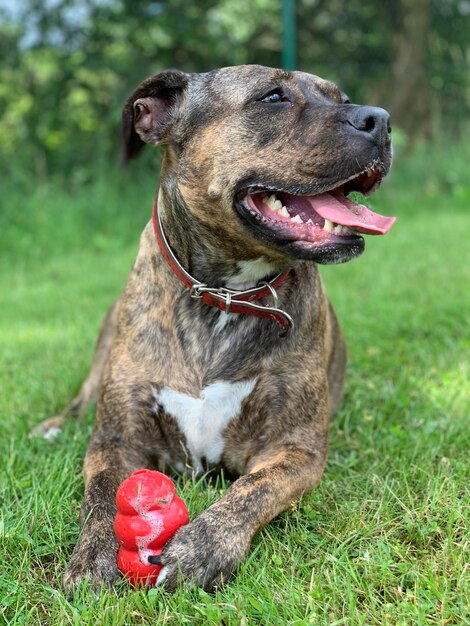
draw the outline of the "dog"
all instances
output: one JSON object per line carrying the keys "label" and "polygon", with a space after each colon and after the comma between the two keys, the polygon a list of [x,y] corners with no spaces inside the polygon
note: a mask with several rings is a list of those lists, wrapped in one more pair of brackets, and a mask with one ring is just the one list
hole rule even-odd
{"label": "dog", "polygon": [[64,588],[70,592],[87,576],[94,587],[113,582],[119,574],[116,562],[118,545],[113,530],[116,489],[124,478],[141,467],[200,474],[222,467],[238,477],[217,502],[179,530],[161,553],[162,568],[157,583],[172,591],[180,580],[209,590],[230,580],[247,554],[254,534],[320,481],[327,459],[329,421],[341,402],[346,363],[346,350],[338,322],[322,286],[316,264],[343,263],[362,254],[365,234],[385,234],[394,221],[346,198],[350,192],[373,193],[387,173],[391,163],[391,132],[388,112],[380,108],[353,104],[335,84],[310,74],[250,65],[189,74],[176,70],[163,71],[145,80],[127,100],[122,116],[126,159],[135,158],[146,143],[166,147],[152,220],[142,233],[138,255],[123,293],[107,315],[99,337],[91,372],[75,401],[60,415],[47,421],[38,429],[46,436],[56,435],[68,415],[82,414],[88,403],[97,398],[96,422],[84,463],[85,493],[80,515],[82,534],[64,576]]}

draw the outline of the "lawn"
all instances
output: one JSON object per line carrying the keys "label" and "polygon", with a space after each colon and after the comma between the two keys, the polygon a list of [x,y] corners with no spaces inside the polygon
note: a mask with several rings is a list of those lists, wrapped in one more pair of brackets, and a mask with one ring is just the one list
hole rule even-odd
{"label": "lawn", "polygon": [[[37,626],[145,624],[238,625],[374,625],[469,624],[468,532],[469,366],[470,259],[468,252],[470,189],[466,172],[470,158],[469,147],[449,144],[400,157],[394,171],[372,202],[376,208],[400,218],[387,237],[368,238],[364,257],[343,266],[321,268],[323,276],[345,332],[351,357],[344,405],[332,423],[329,462],[322,484],[258,534],[249,557],[234,581],[213,595],[183,588],[172,596],[158,589],[135,592],[123,582],[97,598],[84,586],[71,602],[61,591],[61,575],[78,537],[78,510],[83,491],[81,466],[94,419],[91,411],[82,423],[71,423],[54,442],[27,438],[30,430],[40,419],[56,414],[77,391],[88,367],[101,318],[122,287],[136,252],[139,232],[148,219],[155,181],[136,167],[129,173],[103,175],[90,182],[63,187],[44,183],[27,192],[27,185],[2,184],[0,200],[0,416],[0,624]],[[222,476],[216,483],[180,481],[177,486],[194,517],[228,487]]]}

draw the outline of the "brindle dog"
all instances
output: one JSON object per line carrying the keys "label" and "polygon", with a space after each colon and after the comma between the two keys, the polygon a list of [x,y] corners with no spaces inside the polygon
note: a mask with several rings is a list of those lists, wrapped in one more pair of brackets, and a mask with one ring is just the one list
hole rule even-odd
{"label": "brindle dog", "polygon": [[[347,354],[334,312],[325,296],[316,263],[345,263],[363,252],[364,241],[360,233],[383,234],[393,222],[347,199],[349,191],[372,192],[388,171],[391,160],[389,117],[382,108],[353,105],[335,84],[309,74],[255,66],[240,66],[197,75],[167,70],[142,82],[124,107],[123,124],[127,158],[135,157],[145,143],[165,145],[158,204],[162,229],[179,263],[199,281],[211,287],[245,291],[289,268],[290,272],[277,290],[277,308],[294,322],[283,338],[275,321],[247,314],[226,313],[207,304],[179,280],[159,249],[151,223],[142,234],[139,252],[123,294],[106,318],[97,346],[93,368],[78,397],[61,415],[41,425],[45,435],[57,433],[65,416],[81,411],[92,398],[98,398],[96,423],[84,464],[85,494],[80,516],[83,531],[64,577],[65,588],[70,591],[87,575],[95,586],[113,581],[119,574],[116,563],[117,542],[113,530],[116,490],[121,481],[137,468],[203,472],[220,465],[239,477],[219,500],[178,532],[161,553],[163,568],[158,582],[173,590],[179,579],[209,588],[229,580],[245,557],[256,532],[319,482],[326,464],[329,420],[340,404]],[[270,296],[259,302],[260,307],[273,305]]]}

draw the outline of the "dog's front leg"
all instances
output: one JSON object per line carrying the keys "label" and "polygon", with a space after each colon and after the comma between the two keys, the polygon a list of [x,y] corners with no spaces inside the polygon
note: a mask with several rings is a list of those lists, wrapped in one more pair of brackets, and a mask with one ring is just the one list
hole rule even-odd
{"label": "dog's front leg", "polygon": [[80,520],[81,532],[79,540],[63,578],[65,590],[70,594],[84,578],[88,578],[92,587],[97,588],[104,584],[110,585],[119,574],[116,561],[118,545],[113,528],[114,517],[116,512],[115,497],[117,489],[121,482],[135,470],[145,466],[146,459],[129,446],[129,444],[114,433],[99,430],[94,433],[87,452],[84,464],[85,492],[80,512]]}
{"label": "dog's front leg", "polygon": [[249,473],[239,478],[221,499],[201,514],[190,524],[180,529],[161,554],[163,567],[157,584],[163,583],[167,589],[174,590],[180,577],[189,584],[201,586],[208,590],[229,580],[247,555],[254,534],[282,511],[288,508],[292,502],[319,482],[325,465],[327,439],[325,435],[319,451],[307,451],[292,445],[265,451],[250,463]]}

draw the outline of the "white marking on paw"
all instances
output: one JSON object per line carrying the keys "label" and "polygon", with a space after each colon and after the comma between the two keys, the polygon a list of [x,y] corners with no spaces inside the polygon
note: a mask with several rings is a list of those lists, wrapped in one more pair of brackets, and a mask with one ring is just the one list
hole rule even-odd
{"label": "white marking on paw", "polygon": [[43,438],[51,441],[55,439],[59,436],[62,431],[62,429],[58,427],[51,427],[43,434]]}
{"label": "white marking on paw", "polygon": [[203,471],[201,461],[204,456],[208,463],[219,463],[224,447],[223,432],[231,420],[239,416],[242,404],[245,399],[254,389],[257,378],[246,381],[233,383],[225,381],[218,381],[202,389],[199,399],[179,392],[167,387],[155,394],[155,398],[165,411],[175,417],[179,427],[186,438],[187,446],[192,458],[193,470],[198,473]]}
{"label": "white marking on paw", "polygon": [[161,570],[156,581],[155,586],[158,586],[162,584],[166,578],[168,574],[168,566],[164,566]]}

